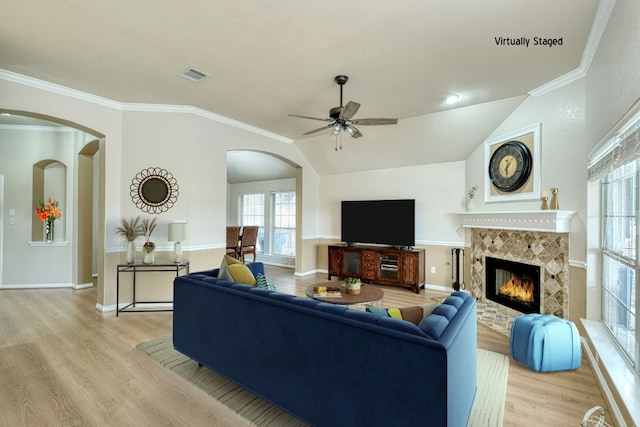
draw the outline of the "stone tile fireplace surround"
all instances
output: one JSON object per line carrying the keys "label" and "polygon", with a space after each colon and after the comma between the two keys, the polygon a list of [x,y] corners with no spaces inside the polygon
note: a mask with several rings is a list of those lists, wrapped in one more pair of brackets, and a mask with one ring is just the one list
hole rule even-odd
{"label": "stone tile fireplace surround", "polygon": [[463,227],[471,229],[471,274],[469,291],[473,296],[490,305],[498,304],[485,298],[485,258],[490,257],[539,266],[541,271],[540,285],[541,295],[540,313],[553,314],[562,318],[569,318],[569,221],[575,212],[569,211],[534,211],[532,212],[478,212],[460,213]]}

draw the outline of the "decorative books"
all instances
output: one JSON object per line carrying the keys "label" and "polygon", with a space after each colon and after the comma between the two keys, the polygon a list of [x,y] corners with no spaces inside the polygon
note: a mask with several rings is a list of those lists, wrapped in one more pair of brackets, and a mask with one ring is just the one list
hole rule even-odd
{"label": "decorative books", "polygon": [[341,297],[342,295],[341,290],[340,292],[340,287],[334,286],[314,286],[314,297]]}

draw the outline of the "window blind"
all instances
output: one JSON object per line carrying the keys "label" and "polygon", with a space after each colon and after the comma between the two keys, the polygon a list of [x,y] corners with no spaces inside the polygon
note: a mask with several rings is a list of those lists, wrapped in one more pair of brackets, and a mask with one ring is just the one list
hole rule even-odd
{"label": "window blind", "polygon": [[588,177],[589,181],[595,181],[599,180],[618,167],[640,158],[640,115],[636,115],[632,121],[614,136],[610,142],[604,145],[601,149],[597,151],[588,164]]}

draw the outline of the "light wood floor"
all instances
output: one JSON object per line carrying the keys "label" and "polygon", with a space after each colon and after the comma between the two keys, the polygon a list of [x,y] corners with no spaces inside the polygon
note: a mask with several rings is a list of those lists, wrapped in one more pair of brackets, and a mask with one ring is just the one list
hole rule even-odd
{"label": "light wood floor", "polygon": [[[144,313],[126,313],[117,318],[112,314],[102,315],[95,310],[96,297],[95,288],[75,291],[68,289],[44,290],[0,290],[0,426],[72,425],[89,426],[157,426],[161,425],[190,426],[237,426],[248,424],[190,384],[155,363],[135,348],[136,344],[169,334],[172,330],[172,314],[168,312]],[[579,426],[584,413],[594,405],[606,406],[586,361],[577,371],[543,374],[538,374],[512,360],[510,367],[504,426]],[[305,287],[327,280],[323,273],[296,279],[288,268],[267,267],[267,275],[275,280],[281,291],[303,296]],[[416,294],[408,290],[384,287],[384,306],[406,306],[426,302],[445,294],[429,290]],[[479,325],[478,332],[478,347],[509,355],[509,343],[505,337]]]}

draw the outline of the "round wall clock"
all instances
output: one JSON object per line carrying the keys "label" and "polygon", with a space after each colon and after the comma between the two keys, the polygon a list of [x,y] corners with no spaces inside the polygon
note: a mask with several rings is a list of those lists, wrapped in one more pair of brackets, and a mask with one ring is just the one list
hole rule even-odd
{"label": "round wall clock", "polygon": [[490,159],[488,171],[491,182],[498,190],[505,192],[513,192],[519,189],[527,182],[532,170],[532,156],[530,151],[526,145],[519,141],[508,141],[495,150]]}

